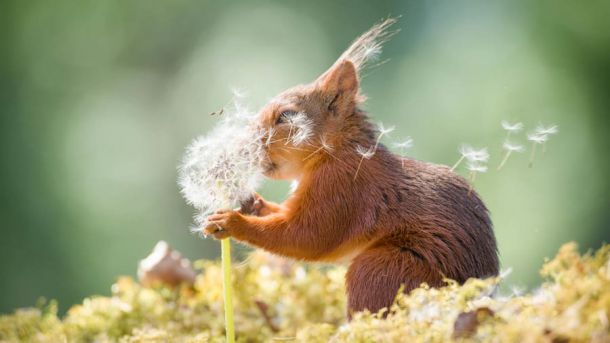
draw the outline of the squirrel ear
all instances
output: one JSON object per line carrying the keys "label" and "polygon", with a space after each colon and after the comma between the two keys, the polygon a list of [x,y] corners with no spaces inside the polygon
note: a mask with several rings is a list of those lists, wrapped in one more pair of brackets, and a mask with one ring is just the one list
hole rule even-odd
{"label": "squirrel ear", "polygon": [[349,108],[355,102],[359,87],[358,75],[354,64],[348,60],[343,60],[336,63],[316,81],[317,88],[329,96],[328,109],[333,112],[337,113],[341,113]]}

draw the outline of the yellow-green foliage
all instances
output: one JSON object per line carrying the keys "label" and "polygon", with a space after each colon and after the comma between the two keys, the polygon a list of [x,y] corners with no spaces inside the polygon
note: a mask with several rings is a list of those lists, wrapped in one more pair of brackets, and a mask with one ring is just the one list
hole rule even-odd
{"label": "yellow-green foliage", "polygon": [[[423,286],[407,295],[400,295],[384,319],[380,314],[358,313],[349,324],[345,320],[344,269],[308,267],[298,263],[289,263],[257,252],[234,270],[236,338],[241,342],[293,341],[310,342],[439,342],[453,341],[546,342],[583,341],[610,342],[608,317],[610,310],[610,246],[605,246],[592,255],[579,256],[575,243],[563,245],[555,259],[544,264],[541,272],[546,281],[530,294],[507,297],[493,295],[499,279],[478,280],[472,279],[462,286],[450,281],[445,288],[433,289]],[[31,309],[17,310],[14,314],[0,317],[0,341],[61,342],[105,341],[134,342],[222,342],[224,338],[223,328],[221,270],[218,262],[201,262],[197,264],[202,270],[194,287],[175,290],[143,288],[130,278],[121,278],[112,287],[112,296],[86,298],[82,304],[71,308],[63,319],[58,318],[54,302]]]}

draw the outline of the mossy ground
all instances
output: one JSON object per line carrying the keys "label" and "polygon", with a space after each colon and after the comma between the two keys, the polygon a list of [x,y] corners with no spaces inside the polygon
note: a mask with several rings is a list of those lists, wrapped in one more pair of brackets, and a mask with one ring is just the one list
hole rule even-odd
{"label": "mossy ground", "polygon": [[[345,317],[344,270],[340,268],[307,267],[301,264],[287,262],[256,252],[248,260],[234,268],[235,312],[237,338],[239,342],[295,341],[304,342],[435,342],[464,341],[533,342],[609,342],[610,284],[610,246],[605,246],[593,254],[580,255],[575,244],[570,243],[563,246],[555,258],[543,265],[541,272],[545,280],[537,290],[523,295],[499,296],[494,294],[500,279],[472,279],[462,286],[449,281],[446,287],[433,289],[423,286],[406,295],[400,295],[383,320],[379,314],[359,313],[348,324]],[[143,287],[130,278],[122,277],[112,286],[112,296],[93,296],[72,307],[63,318],[58,317],[55,302],[42,303],[34,308],[16,310],[13,314],[0,317],[0,342],[224,342],[224,317],[222,311],[221,265],[216,262],[197,262],[201,271],[194,286],[176,289]]]}

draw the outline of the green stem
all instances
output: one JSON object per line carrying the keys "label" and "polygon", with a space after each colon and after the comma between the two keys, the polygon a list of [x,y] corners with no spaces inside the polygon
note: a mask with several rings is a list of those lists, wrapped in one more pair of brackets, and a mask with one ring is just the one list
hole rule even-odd
{"label": "green stem", "polygon": [[233,314],[233,292],[231,278],[231,251],[230,238],[221,240],[221,250],[223,274],[224,307],[225,313],[226,341],[228,343],[234,343],[235,341],[234,321]]}

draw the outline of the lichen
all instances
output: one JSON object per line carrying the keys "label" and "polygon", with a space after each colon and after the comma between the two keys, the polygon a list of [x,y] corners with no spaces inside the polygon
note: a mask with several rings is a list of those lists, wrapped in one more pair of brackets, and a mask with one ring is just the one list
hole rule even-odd
{"label": "lichen", "polygon": [[[235,317],[238,342],[294,341],[303,342],[439,342],[464,341],[524,342],[579,341],[606,342],[610,340],[609,322],[610,304],[610,246],[604,246],[593,254],[580,255],[574,242],[562,246],[555,258],[545,263],[541,271],[544,281],[537,289],[525,294],[506,296],[497,295],[497,287],[501,278],[471,279],[462,285],[449,281],[443,288],[431,288],[424,285],[407,295],[399,295],[392,308],[380,314],[357,313],[349,323],[345,315],[344,268],[311,266],[281,260],[263,253],[253,253],[246,261],[234,267]],[[218,262],[200,261],[195,264],[200,271],[194,286],[172,289],[163,287],[145,288],[129,277],[120,277],[111,289],[111,296],[96,296],[84,299],[82,303],[74,306],[60,319],[54,301],[39,304],[33,308],[15,310],[13,314],[0,317],[0,342],[220,342],[224,341],[221,270]]]}

